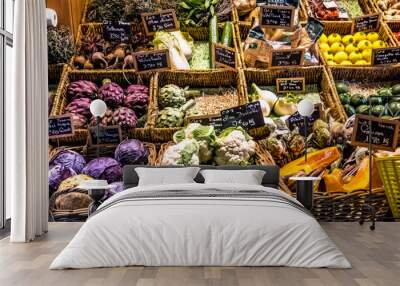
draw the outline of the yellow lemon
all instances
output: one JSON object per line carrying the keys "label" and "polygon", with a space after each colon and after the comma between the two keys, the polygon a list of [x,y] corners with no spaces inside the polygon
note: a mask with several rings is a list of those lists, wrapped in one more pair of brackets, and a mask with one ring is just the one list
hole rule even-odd
{"label": "yellow lemon", "polygon": [[339,34],[335,33],[331,34],[328,37],[328,43],[331,45],[336,42],[341,42],[341,36]]}
{"label": "yellow lemon", "polygon": [[326,52],[330,50],[330,47],[328,43],[320,43],[319,45],[320,49],[322,52]]}
{"label": "yellow lemon", "polygon": [[372,43],[372,47],[373,49],[384,48],[387,46],[385,42],[381,40],[377,40]]}
{"label": "yellow lemon", "polygon": [[365,32],[358,32],[353,35],[355,42],[357,42],[357,43],[363,40],[366,40],[367,36]]}
{"label": "yellow lemon", "polygon": [[330,50],[332,53],[336,53],[340,51],[344,51],[345,48],[343,44],[339,42],[337,42],[333,43],[330,47]]}
{"label": "yellow lemon", "polygon": [[350,53],[349,58],[350,61],[354,63],[360,60],[362,60],[362,58],[363,58],[361,53],[357,51],[353,51],[355,52]]}
{"label": "yellow lemon", "polygon": [[362,56],[364,60],[368,62],[369,61],[371,60],[372,54],[372,49],[366,49],[362,51]]}
{"label": "yellow lemon", "polygon": [[351,43],[349,44],[345,47],[345,51],[349,54],[355,51],[358,51],[358,48]]}
{"label": "yellow lemon", "polygon": [[336,65],[336,62],[331,60],[326,62],[328,63],[326,64],[331,65]]}
{"label": "yellow lemon", "polygon": [[339,64],[342,66],[351,66],[352,65],[351,61],[349,61],[345,60],[347,61],[343,61]]}
{"label": "yellow lemon", "polygon": [[359,41],[357,46],[360,51],[362,51],[366,49],[371,49],[372,45],[371,42],[370,42],[367,40],[361,40],[360,43]]}
{"label": "yellow lemon", "polygon": [[370,42],[374,42],[378,40],[379,40],[379,34],[376,32],[369,32],[367,35],[367,40],[372,41]]}
{"label": "yellow lemon", "polygon": [[348,56],[346,52],[342,51],[340,51],[336,53],[334,57],[334,61],[338,64],[339,64],[344,61],[348,60]]}
{"label": "yellow lemon", "polygon": [[356,65],[368,65],[369,63],[367,61],[363,60],[359,60],[354,63]]}
{"label": "yellow lemon", "polygon": [[346,35],[342,37],[342,43],[347,46],[347,45],[351,44],[355,41],[353,35]]}
{"label": "yellow lemon", "polygon": [[332,52],[328,51],[323,53],[324,57],[327,61],[331,61],[329,60],[333,61],[334,57],[334,54]]}
{"label": "yellow lemon", "polygon": [[327,43],[328,41],[328,37],[323,33],[320,37],[318,41],[320,42],[318,43]]}

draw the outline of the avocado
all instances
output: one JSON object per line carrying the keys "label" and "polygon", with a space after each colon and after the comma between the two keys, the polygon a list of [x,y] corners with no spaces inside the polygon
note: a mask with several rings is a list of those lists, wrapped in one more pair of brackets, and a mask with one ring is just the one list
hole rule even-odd
{"label": "avocado", "polygon": [[399,95],[400,93],[400,84],[395,84],[397,85],[393,85],[391,88],[391,91],[393,95]]}
{"label": "avocado", "polygon": [[373,106],[371,110],[371,113],[376,116],[380,116],[384,114],[385,108],[383,105],[375,105],[377,106]]}
{"label": "avocado", "polygon": [[337,84],[336,82],[336,87],[338,94],[347,93],[349,92],[349,88],[346,84],[342,82],[338,82]]}
{"label": "avocado", "polygon": [[346,104],[350,104],[350,95],[347,93],[343,93],[339,95],[340,100],[343,105]]}
{"label": "avocado", "polygon": [[359,94],[355,94],[351,96],[350,101],[350,102],[353,107],[358,107],[356,106],[367,104],[368,102],[368,101],[363,95]]}
{"label": "avocado", "polygon": [[364,114],[368,115],[369,113],[369,106],[367,105],[361,105],[357,107],[356,110],[355,110],[357,114]]}
{"label": "avocado", "polygon": [[355,114],[355,110],[354,107],[350,106],[352,105],[346,104],[344,106],[345,111],[348,116],[351,116]]}

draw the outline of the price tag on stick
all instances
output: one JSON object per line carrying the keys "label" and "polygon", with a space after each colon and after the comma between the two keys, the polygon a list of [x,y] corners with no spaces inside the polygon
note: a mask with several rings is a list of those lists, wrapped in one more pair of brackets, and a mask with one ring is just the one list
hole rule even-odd
{"label": "price tag on stick", "polygon": [[155,51],[139,52],[133,54],[135,70],[139,72],[157,71],[164,70],[170,70],[170,59],[168,50],[153,50]]}
{"label": "price tag on stick", "polygon": [[293,92],[304,92],[305,90],[305,79],[304,77],[301,77],[297,78],[277,78],[276,81],[276,89],[278,93]]}
{"label": "price tag on stick", "polygon": [[302,66],[304,62],[304,54],[305,50],[303,49],[284,49],[282,50],[271,50],[270,58],[269,60],[269,64],[270,68],[280,68],[285,67]]}
{"label": "price tag on stick", "polygon": [[358,17],[354,18],[353,20],[352,29],[352,33],[361,32],[376,31],[379,27],[380,13],[375,13],[377,14],[371,14]]}
{"label": "price tag on stick", "polygon": [[69,137],[74,135],[74,128],[73,124],[72,117],[69,113],[65,115],[57,116],[52,116],[48,118],[48,133],[49,139],[56,139],[65,137]]}
{"label": "price tag on stick", "polygon": [[236,53],[235,49],[219,44],[214,44],[213,47],[213,51],[212,56],[213,62],[216,67],[224,67],[234,69],[236,69],[237,65],[237,60]]}
{"label": "price tag on stick", "polygon": [[119,144],[122,140],[122,134],[120,126],[116,125],[115,126],[111,126],[103,127],[105,126],[100,126],[99,131],[99,136],[97,136],[97,126],[95,127],[90,127],[88,130],[89,141],[89,145],[95,146],[110,145],[114,145]]}
{"label": "price tag on stick", "polygon": [[[392,120],[382,119],[377,117],[365,115],[356,115],[355,122],[353,130],[352,139],[352,144],[358,146],[369,147],[369,135],[371,138],[371,144],[372,148],[379,150],[383,150],[394,151],[398,144],[398,140],[399,130],[400,124],[398,120]],[[370,120],[371,122],[371,129],[370,126]]]}
{"label": "price tag on stick", "polygon": [[153,13],[141,13],[142,22],[144,26],[146,34],[150,36],[151,35],[158,31],[175,31],[179,30],[179,23],[177,19],[175,11],[173,9],[169,9]]}
{"label": "price tag on stick", "polygon": [[390,48],[373,49],[372,60],[372,64],[375,65],[389,65],[396,64],[400,63],[400,47],[392,47]]}
{"label": "price tag on stick", "polygon": [[293,27],[294,23],[295,8],[290,6],[266,5],[264,5],[259,8],[261,8],[260,19],[260,23],[262,27],[271,28],[290,29]]}

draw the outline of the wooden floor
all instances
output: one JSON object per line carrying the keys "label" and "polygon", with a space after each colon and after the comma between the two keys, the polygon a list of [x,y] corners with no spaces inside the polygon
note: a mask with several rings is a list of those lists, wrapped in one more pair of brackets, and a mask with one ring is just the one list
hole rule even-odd
{"label": "wooden floor", "polygon": [[117,285],[156,286],[174,286],[189,285],[198,286],[215,285],[238,286],[286,285],[290,286],[313,285],[326,285],[330,286],[341,285],[349,286],[354,285],[368,286],[375,285],[389,286],[400,285],[400,223],[379,223],[375,232],[369,230],[368,225],[360,226],[356,223],[323,223],[324,228],[354,266],[351,270],[319,269],[306,269],[275,267],[162,267],[136,267],[101,269],[52,271],[48,270],[48,266],[81,226],[81,223],[52,223],[48,234],[42,238],[30,244],[10,244],[7,238],[0,241],[0,286],[43,286],[47,285],[62,286]]}

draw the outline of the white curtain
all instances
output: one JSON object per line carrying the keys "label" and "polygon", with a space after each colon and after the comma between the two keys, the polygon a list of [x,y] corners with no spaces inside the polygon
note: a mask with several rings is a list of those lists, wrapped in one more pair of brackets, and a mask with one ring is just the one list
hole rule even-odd
{"label": "white curtain", "polygon": [[13,77],[13,89],[14,93],[6,96],[6,151],[6,187],[11,189],[12,196],[11,225],[11,233],[10,242],[28,242],[48,231],[48,188],[47,183],[48,165],[47,161],[48,153],[47,126],[48,104],[47,59],[47,32],[45,0],[20,0],[15,1],[14,50],[15,63]]}

